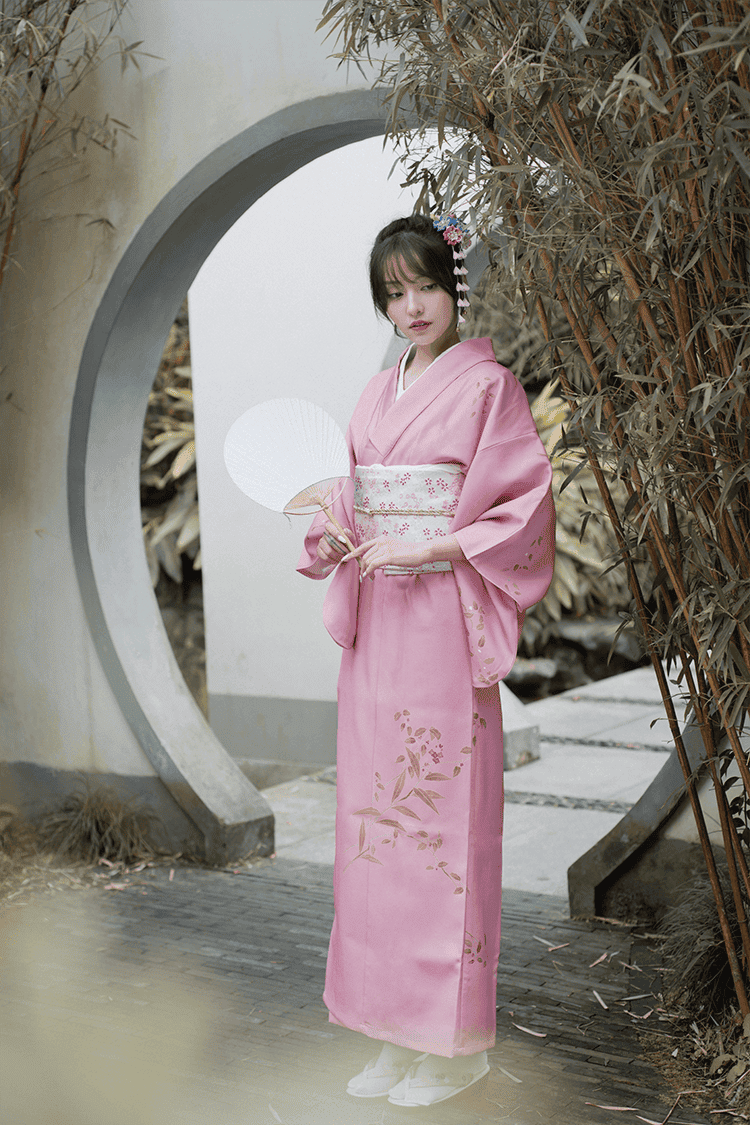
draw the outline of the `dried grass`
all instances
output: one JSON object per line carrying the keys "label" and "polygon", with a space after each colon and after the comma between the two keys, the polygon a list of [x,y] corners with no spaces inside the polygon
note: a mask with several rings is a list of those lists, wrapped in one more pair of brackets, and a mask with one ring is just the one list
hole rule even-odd
{"label": "dried grass", "polygon": [[[656,1034],[644,1029],[638,1034],[649,1058],[662,1072],[676,1093],[688,1089],[696,1091],[690,1102],[704,1112],[744,1114],[750,1109],[750,1017],[742,1018],[737,1009],[737,1001],[711,885],[704,874],[687,885],[680,901],[668,910],[659,927],[662,940],[664,1014],[671,1024],[670,1035]],[[718,867],[724,896],[731,905],[731,891],[727,868]],[[729,915],[733,941],[739,945],[741,940],[739,924],[730,907]]]}
{"label": "dried grass", "polygon": [[66,888],[78,888],[97,885],[99,875],[91,865],[87,866],[80,862],[62,861],[57,854],[41,850],[37,829],[21,817],[18,808],[4,804],[0,809],[0,903],[11,903],[16,906],[28,904],[31,896],[51,893]]}
{"label": "dried grass", "polygon": [[84,777],[79,791],[69,795],[59,807],[47,813],[39,822],[37,836],[40,848],[85,863],[95,863],[101,860],[125,864],[152,859],[159,851],[156,841],[160,823],[155,813],[133,800],[124,802],[111,787],[96,787]]}
{"label": "dried grass", "polygon": [[35,824],[24,819],[14,806],[0,805],[0,903],[15,906],[27,906],[38,896],[88,888],[118,889],[130,885],[133,877],[146,868],[191,862],[189,858],[177,853],[168,853],[159,847],[160,822],[149,810],[121,800],[112,790],[102,787],[94,789],[82,781],[81,788]]}
{"label": "dried grass", "polygon": [[[688,1019],[705,1019],[708,1013],[721,1020],[736,1011],[736,1001],[721,929],[717,916],[712,887],[703,874],[688,885],[681,900],[666,912],[659,928],[664,940],[661,952],[666,966],[664,997],[670,1007]],[[724,896],[731,901],[731,890],[726,869],[718,868]],[[734,942],[740,942],[739,925],[735,914],[730,910],[730,922]]]}

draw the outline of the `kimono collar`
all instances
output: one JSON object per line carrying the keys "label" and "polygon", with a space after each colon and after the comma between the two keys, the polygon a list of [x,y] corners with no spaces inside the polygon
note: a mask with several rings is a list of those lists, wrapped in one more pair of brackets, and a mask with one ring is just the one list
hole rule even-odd
{"label": "kimono collar", "polygon": [[[405,370],[406,362],[411,350],[416,345],[411,345],[401,356],[397,363],[396,368],[397,375],[396,384],[397,388],[396,397],[400,397],[407,389],[404,384]],[[460,346],[461,342],[460,339],[456,344],[452,345],[433,360],[418,378],[423,377],[432,367],[437,362],[441,359],[443,355],[446,355],[455,348]],[[414,385],[414,383],[410,383],[410,387]]]}
{"label": "kimono collar", "polygon": [[[407,427],[416,421],[424,410],[456,379],[478,363],[489,361],[496,363],[490,337],[463,341],[442,353],[408,389],[389,408],[384,402],[382,418],[368,434],[368,440],[384,458],[388,455]],[[403,354],[396,365],[386,374],[393,376],[385,380],[382,396],[385,400],[394,394],[395,381]]]}

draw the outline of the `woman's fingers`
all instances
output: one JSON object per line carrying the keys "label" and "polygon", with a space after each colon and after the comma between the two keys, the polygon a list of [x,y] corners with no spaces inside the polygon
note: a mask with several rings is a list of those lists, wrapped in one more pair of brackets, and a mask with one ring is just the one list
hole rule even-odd
{"label": "woman's fingers", "polygon": [[317,551],[319,557],[327,563],[336,563],[343,561],[342,557],[347,553],[348,549],[344,536],[351,538],[351,532],[347,527],[342,535],[338,528],[333,524],[328,522],[319,541]]}
{"label": "woman's fingers", "polygon": [[403,542],[387,536],[383,536],[363,543],[343,556],[342,561],[346,562],[351,559],[358,559],[363,577],[372,576],[373,572],[380,568],[391,566],[411,567],[420,565],[427,560],[424,547],[419,544]]}
{"label": "woman's fingers", "polygon": [[323,537],[319,542],[317,552],[320,558],[329,563],[337,563],[341,561],[341,552],[334,547]]}
{"label": "woman's fingers", "polygon": [[375,539],[361,544],[357,547],[347,553],[341,561],[347,561],[350,559],[358,558],[363,554],[377,542]]}

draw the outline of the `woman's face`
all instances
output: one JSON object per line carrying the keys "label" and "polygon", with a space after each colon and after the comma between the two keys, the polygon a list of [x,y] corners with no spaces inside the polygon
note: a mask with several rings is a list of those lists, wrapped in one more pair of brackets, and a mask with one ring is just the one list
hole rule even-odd
{"label": "woman's face", "polygon": [[414,276],[407,271],[403,262],[391,262],[386,281],[388,298],[387,311],[389,318],[406,338],[421,347],[447,347],[450,339],[455,335],[457,319],[456,307],[451,296],[430,278],[423,276]]}

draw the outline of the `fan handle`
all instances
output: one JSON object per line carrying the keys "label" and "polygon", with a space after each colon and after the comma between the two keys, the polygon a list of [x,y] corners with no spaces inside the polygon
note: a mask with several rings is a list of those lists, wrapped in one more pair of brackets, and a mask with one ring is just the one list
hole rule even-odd
{"label": "fan handle", "polygon": [[[286,514],[302,512],[309,508],[314,506],[325,512],[329,520],[334,526],[350,551],[356,548],[339,522],[334,515],[329,505],[343,492],[346,480],[351,478],[345,478],[336,478],[336,481],[324,480],[307,487],[290,500],[283,509]],[[336,497],[331,498],[336,482],[342,484]],[[357,560],[361,571],[364,565],[362,558]]]}

